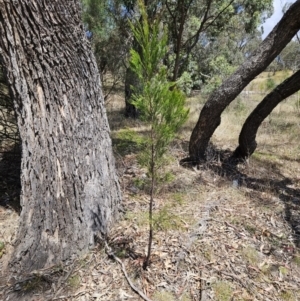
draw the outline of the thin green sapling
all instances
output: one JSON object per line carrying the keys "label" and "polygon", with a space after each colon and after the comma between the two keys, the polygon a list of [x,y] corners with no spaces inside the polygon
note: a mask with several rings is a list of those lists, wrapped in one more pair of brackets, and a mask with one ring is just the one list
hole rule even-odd
{"label": "thin green sapling", "polygon": [[139,87],[132,87],[134,92],[132,99],[132,103],[139,111],[143,120],[149,124],[150,129],[147,138],[147,146],[143,154],[144,163],[147,169],[151,181],[149,194],[150,198],[149,205],[149,231],[148,252],[143,266],[145,270],[150,264],[151,251],[153,236],[153,204],[159,177],[158,172],[164,165],[164,157],[168,149],[169,144],[174,138],[178,130],[186,120],[188,116],[188,110],[184,107],[185,101],[185,96],[177,87],[176,83],[168,81],[167,70],[163,63],[163,59],[167,52],[167,35],[157,18],[150,24],[143,1],[139,0],[139,5],[141,16],[140,20],[130,24],[134,37],[139,45],[140,51],[131,50],[130,67],[137,75],[140,82]]}

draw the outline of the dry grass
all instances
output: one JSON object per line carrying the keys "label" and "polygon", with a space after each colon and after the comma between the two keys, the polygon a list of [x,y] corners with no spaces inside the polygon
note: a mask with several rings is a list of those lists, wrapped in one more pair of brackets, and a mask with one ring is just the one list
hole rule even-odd
{"label": "dry grass", "polygon": [[[177,162],[187,156],[188,139],[204,101],[199,95],[187,100],[192,112],[189,119],[170,148],[170,158],[164,170],[173,173],[173,181],[166,183],[155,199],[155,212],[156,224],[154,238],[152,264],[146,272],[141,268],[146,251],[148,232],[147,222],[148,196],[143,183],[146,176],[144,170],[137,163],[138,141],[132,147],[124,134],[125,127],[129,131],[145,134],[148,128],[139,121],[123,118],[123,98],[117,95],[112,96],[107,108],[123,194],[124,217],[113,227],[108,243],[126,267],[129,277],[141,291],[154,301],[173,300],[189,301],[200,300],[300,300],[300,252],[299,248],[300,228],[300,183],[299,112],[294,97],[282,103],[263,124],[258,134],[258,148],[247,164],[231,166],[226,163],[226,159],[235,148],[242,123],[263,95],[258,94],[239,97],[224,113],[221,125],[214,134],[211,161],[199,169],[183,169]],[[27,300],[70,300],[142,300],[129,286],[118,264],[108,256],[100,246],[94,250],[85,258],[65,267],[58,273],[45,275],[45,279],[54,283],[46,293],[33,289]],[[5,286],[6,294],[11,296],[10,300],[22,300],[22,292],[13,291],[14,286]],[[265,78],[258,78],[251,84],[256,88]],[[8,240],[9,232],[1,239]]]}

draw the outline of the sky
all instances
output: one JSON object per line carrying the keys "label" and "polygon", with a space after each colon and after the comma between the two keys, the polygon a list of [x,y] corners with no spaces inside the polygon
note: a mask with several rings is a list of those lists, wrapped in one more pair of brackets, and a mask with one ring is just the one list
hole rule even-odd
{"label": "sky", "polygon": [[293,3],[297,0],[273,0],[274,13],[273,14],[269,19],[268,18],[264,24],[263,23],[264,31],[263,38],[265,38],[278,22],[281,18],[283,14],[282,13],[282,9],[286,2],[287,3]]}

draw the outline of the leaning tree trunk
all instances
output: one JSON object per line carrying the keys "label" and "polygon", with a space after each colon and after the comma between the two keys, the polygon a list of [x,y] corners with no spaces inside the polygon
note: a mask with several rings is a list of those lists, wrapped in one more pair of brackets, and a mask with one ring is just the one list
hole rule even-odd
{"label": "leaning tree trunk", "polygon": [[21,183],[21,203],[22,209],[14,253],[11,262],[11,268],[20,272],[27,272],[57,264],[74,255],[87,251],[94,243],[98,235],[105,236],[117,213],[117,206],[120,200],[120,191],[115,169],[108,124],[103,102],[99,75],[96,64],[82,26],[79,1],[35,0],[0,1],[0,30],[1,36],[0,53],[5,66],[14,102],[22,144]]}
{"label": "leaning tree trunk", "polygon": [[189,147],[190,160],[197,162],[205,159],[205,154],[209,141],[215,130],[219,126],[221,119],[221,115],[223,111],[236,97],[244,89],[248,83],[264,70],[274,59],[294,36],[300,28],[300,0],[297,0],[288,10],[277,25],[251,56],[241,65],[235,73],[230,76],[227,80],[223,82],[221,86],[212,93],[202,110],[198,121],[191,135]]}
{"label": "leaning tree trunk", "polygon": [[288,97],[300,90],[300,70],[294,74],[278,86],[262,100],[259,104],[249,116],[245,122],[241,131],[239,138],[239,145],[234,153],[234,157],[244,159],[252,155],[256,148],[257,144],[255,140],[257,132],[259,127],[263,121],[273,110],[279,103]]}

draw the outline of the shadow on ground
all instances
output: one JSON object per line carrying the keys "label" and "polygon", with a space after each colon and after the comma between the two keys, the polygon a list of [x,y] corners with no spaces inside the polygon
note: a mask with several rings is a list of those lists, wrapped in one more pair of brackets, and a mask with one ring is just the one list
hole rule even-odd
{"label": "shadow on ground", "polygon": [[[239,162],[232,157],[232,152],[229,150],[221,151],[210,145],[207,161],[198,166],[199,169],[207,169],[212,171],[226,180],[227,184],[237,188],[248,188],[249,193],[257,206],[272,206],[269,199],[266,199],[263,195],[263,193],[268,193],[283,202],[285,209],[284,217],[291,227],[294,233],[293,235],[294,241],[297,247],[300,247],[300,190],[299,186],[300,182],[299,178],[290,178],[283,175],[276,164],[271,164],[262,160],[252,159],[257,166],[253,171],[247,168],[247,162]],[[190,168],[187,163],[185,167]],[[299,162],[296,158],[294,162]]]}

